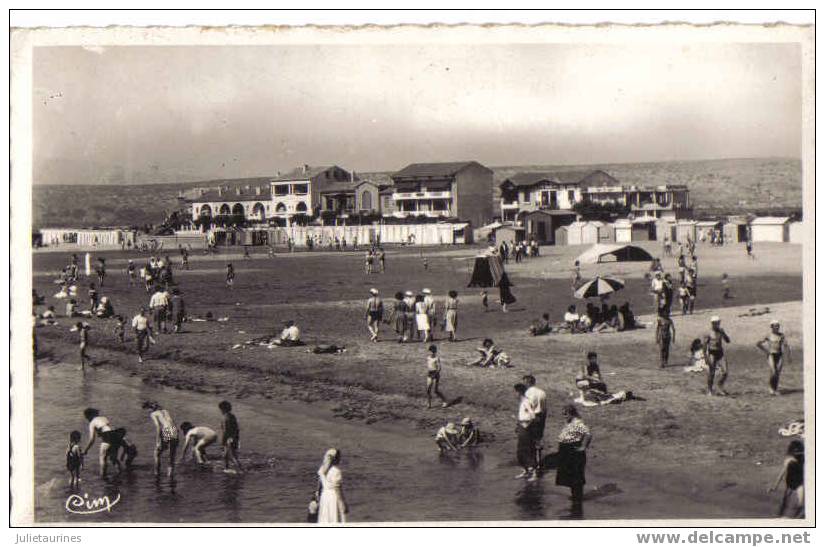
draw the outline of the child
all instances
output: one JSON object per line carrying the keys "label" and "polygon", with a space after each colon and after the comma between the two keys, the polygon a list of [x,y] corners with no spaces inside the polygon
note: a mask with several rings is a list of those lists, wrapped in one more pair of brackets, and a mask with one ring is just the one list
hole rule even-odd
{"label": "child", "polygon": [[120,456],[120,461],[123,461],[127,470],[131,468],[134,461],[138,453],[138,450],[135,444],[130,441],[126,436],[126,430],[120,427],[117,431],[122,434],[120,441],[120,447],[122,450]]}
{"label": "child", "polygon": [[181,430],[185,436],[185,440],[181,456],[181,462],[184,461],[188,448],[192,446],[193,454],[198,464],[204,465],[208,460],[205,449],[217,440],[217,435],[215,431],[208,427],[200,426],[195,428],[191,422],[183,422],[180,427]]}
{"label": "child", "polygon": [[483,289],[480,294],[481,298],[481,302],[483,309],[484,313],[489,311],[488,304],[488,295],[487,291]]}
{"label": "child", "polygon": [[90,283],[88,292],[90,304],[90,309],[93,310],[97,308],[98,302],[98,294],[94,283]]}
{"label": "child", "polygon": [[233,265],[229,262],[226,267],[226,283],[227,287],[231,289],[233,287],[235,275]]}
{"label": "child", "polygon": [[67,469],[70,473],[70,487],[74,488],[78,486],[80,481],[80,472],[83,467],[83,452],[80,446],[81,437],[81,433],[75,430],[70,433],[69,441],[66,453],[66,463]]}
{"label": "child", "polygon": [[86,362],[89,360],[87,353],[89,339],[88,338],[88,332],[90,328],[88,325],[81,322],[78,322],[72,330],[79,332],[79,344],[80,354],[81,370],[85,371]]}
{"label": "child", "polygon": [[573,289],[577,289],[581,281],[581,276],[580,263],[577,259],[574,263],[574,272],[573,279],[572,283]]}
{"label": "child", "polygon": [[135,283],[136,275],[136,267],[133,261],[129,258],[127,268],[127,273],[129,285],[131,286]]}
{"label": "child", "polygon": [[794,440],[789,443],[787,451],[787,456],[783,463],[783,468],[775,482],[767,491],[771,492],[775,491],[781,481],[785,480],[786,486],[779,509],[779,517],[804,518],[804,444],[799,440]]}
{"label": "child", "polygon": [[116,321],[114,329],[114,334],[117,341],[121,344],[123,344],[125,340],[125,320],[122,315],[118,315],[114,317]]}
{"label": "child", "polygon": [[690,345],[691,358],[690,356],[690,365],[684,368],[684,372],[703,372],[707,371],[708,367],[703,344],[700,338],[695,338]]}
{"label": "child", "polygon": [[688,313],[690,301],[690,291],[684,283],[679,286],[678,292],[682,311],[682,315],[686,315]]}
{"label": "child", "polygon": [[721,282],[722,284],[723,293],[722,298],[725,300],[732,298],[730,294],[729,279],[727,273],[723,273]]}
{"label": "child", "polygon": [[459,432],[454,423],[450,422],[438,430],[435,437],[435,441],[438,447],[439,452],[442,454],[449,450],[458,450],[459,436]]}
{"label": "child", "polygon": [[221,401],[218,406],[223,416],[221,441],[224,448],[224,471],[228,473],[233,471],[229,467],[230,461],[234,463],[238,471],[243,472],[237,453],[239,447],[239,437],[240,429],[236,418],[232,412],[232,405],[227,401]]}
{"label": "child", "polygon": [[448,404],[447,400],[439,389],[439,385],[441,369],[441,363],[440,358],[437,354],[437,346],[433,344],[428,347],[430,354],[427,358],[427,408],[432,408],[432,393],[434,392],[438,398],[442,401],[442,408],[446,408]]}

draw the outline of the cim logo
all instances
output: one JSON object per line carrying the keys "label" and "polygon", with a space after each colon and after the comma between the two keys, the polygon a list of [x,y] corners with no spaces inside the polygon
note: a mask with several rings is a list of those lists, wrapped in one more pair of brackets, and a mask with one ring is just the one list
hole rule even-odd
{"label": "cim logo", "polygon": [[67,512],[75,514],[93,514],[103,512],[111,512],[112,508],[120,501],[120,492],[115,499],[111,500],[109,496],[105,496],[93,498],[89,497],[88,492],[83,495],[75,494],[70,495],[67,499],[65,505]]}

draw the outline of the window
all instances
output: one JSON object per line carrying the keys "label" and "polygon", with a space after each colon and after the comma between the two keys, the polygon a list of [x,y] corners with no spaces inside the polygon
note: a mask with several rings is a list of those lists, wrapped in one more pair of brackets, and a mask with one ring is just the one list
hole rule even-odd
{"label": "window", "polygon": [[567,194],[568,202],[571,203],[571,204],[575,202],[575,191],[573,190],[568,190]]}
{"label": "window", "polygon": [[293,189],[292,193],[295,194],[300,195],[304,195],[308,193],[308,185],[306,184],[295,184],[294,186],[293,184]]}
{"label": "window", "polygon": [[369,211],[373,209],[372,202],[372,193],[368,190],[364,190],[361,194],[361,198],[360,209]]}
{"label": "window", "polygon": [[276,207],[276,212],[279,213],[285,213],[286,211],[286,207],[284,203],[278,203]]}
{"label": "window", "polygon": [[306,212],[307,210],[307,205],[303,202],[299,202],[296,206],[296,211],[299,212]]}
{"label": "window", "polygon": [[289,194],[289,185],[287,184],[282,184],[277,185],[274,185],[274,194],[278,196],[284,196]]}

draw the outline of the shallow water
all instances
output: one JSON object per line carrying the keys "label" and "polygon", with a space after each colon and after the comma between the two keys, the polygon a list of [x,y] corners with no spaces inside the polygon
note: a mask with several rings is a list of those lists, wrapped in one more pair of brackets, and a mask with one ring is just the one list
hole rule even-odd
{"label": "shallow water", "polygon": [[[349,503],[351,521],[514,520],[557,519],[569,516],[568,490],[555,486],[552,473],[534,484],[512,479],[518,470],[511,462],[481,448],[476,457],[440,458],[429,435],[406,425],[391,429],[333,418],[326,411],[301,404],[256,400],[232,401],[241,427],[241,460],[248,470],[244,475],[225,475],[219,462],[220,448],[213,445],[208,451],[213,460],[211,469],[200,470],[189,460],[178,468],[177,481],[155,480],[152,471],[153,427],[140,402],[153,398],[168,408],[177,422],[188,421],[219,430],[220,418],[216,396],[147,385],[134,378],[107,369],[91,369],[84,375],[72,364],[41,365],[34,384],[35,432],[35,513],[37,521],[100,522],[305,522],[307,504],[316,484],[315,472],[326,449],[335,445],[343,451],[344,490]],[[83,433],[85,444],[87,428],[82,412],[88,405],[99,409],[117,427],[125,427],[140,451],[134,469],[106,482],[98,478],[97,445],[90,450],[77,494],[121,499],[111,510],[89,515],[68,514],[65,505],[70,491],[64,456],[68,433],[75,428]],[[671,496],[644,484],[612,483],[588,471],[588,491],[585,504],[585,518],[649,518],[681,516],[717,517],[720,508]]]}

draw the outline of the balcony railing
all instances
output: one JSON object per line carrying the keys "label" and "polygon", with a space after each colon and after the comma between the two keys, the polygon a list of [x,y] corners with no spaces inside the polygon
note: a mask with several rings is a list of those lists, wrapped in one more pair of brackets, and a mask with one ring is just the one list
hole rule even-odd
{"label": "balcony railing", "polygon": [[422,191],[420,192],[396,192],[392,194],[392,199],[398,201],[396,200],[414,199],[412,200],[423,199],[448,199],[452,197],[452,193],[449,191]]}

